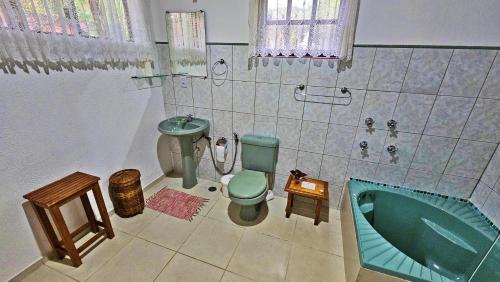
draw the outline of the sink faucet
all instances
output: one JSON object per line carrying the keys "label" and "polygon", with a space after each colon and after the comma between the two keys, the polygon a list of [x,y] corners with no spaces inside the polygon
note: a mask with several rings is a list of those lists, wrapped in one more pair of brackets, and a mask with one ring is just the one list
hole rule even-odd
{"label": "sink faucet", "polygon": [[190,114],[185,117],[184,117],[177,121],[177,125],[182,127],[183,128],[185,127],[188,122],[192,122],[193,120],[193,116],[194,115]]}

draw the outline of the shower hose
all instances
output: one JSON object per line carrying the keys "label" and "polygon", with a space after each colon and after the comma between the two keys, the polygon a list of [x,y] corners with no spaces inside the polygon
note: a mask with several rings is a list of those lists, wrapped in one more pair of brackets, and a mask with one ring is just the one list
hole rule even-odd
{"label": "shower hose", "polygon": [[238,149],[239,138],[237,133],[233,132],[234,139],[235,143],[235,150],[234,155],[230,169],[226,172],[224,172],[224,168],[220,169],[216,164],[213,152],[211,141],[212,138],[208,136],[204,135],[202,137],[206,139],[208,141],[208,145],[210,152],[212,162],[216,171],[222,175],[226,175],[231,173],[234,168],[235,163],[237,155]]}

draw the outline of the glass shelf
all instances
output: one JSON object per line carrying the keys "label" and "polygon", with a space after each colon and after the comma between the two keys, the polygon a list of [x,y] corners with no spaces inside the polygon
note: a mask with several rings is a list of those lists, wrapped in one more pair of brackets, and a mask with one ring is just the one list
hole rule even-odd
{"label": "glass shelf", "polygon": [[144,79],[159,78],[163,78],[168,76],[170,75],[164,74],[153,74],[153,75],[137,76],[133,76],[130,78],[135,79]]}

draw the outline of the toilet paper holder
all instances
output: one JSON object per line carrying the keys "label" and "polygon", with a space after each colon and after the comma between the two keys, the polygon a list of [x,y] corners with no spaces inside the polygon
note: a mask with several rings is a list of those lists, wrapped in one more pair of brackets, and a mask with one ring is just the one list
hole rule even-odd
{"label": "toilet paper holder", "polygon": [[227,153],[227,149],[228,143],[226,138],[224,137],[220,137],[216,142],[215,146],[216,156],[216,160],[219,162],[225,162],[226,157]]}

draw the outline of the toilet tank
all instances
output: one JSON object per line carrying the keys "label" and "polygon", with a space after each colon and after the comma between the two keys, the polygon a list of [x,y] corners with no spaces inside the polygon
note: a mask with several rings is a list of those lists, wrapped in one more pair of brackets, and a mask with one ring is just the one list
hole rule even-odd
{"label": "toilet tank", "polygon": [[241,159],[243,168],[257,171],[268,172],[274,172],[276,166],[278,154],[279,146],[279,139],[271,137],[260,136],[254,135],[244,135],[241,139]]}

